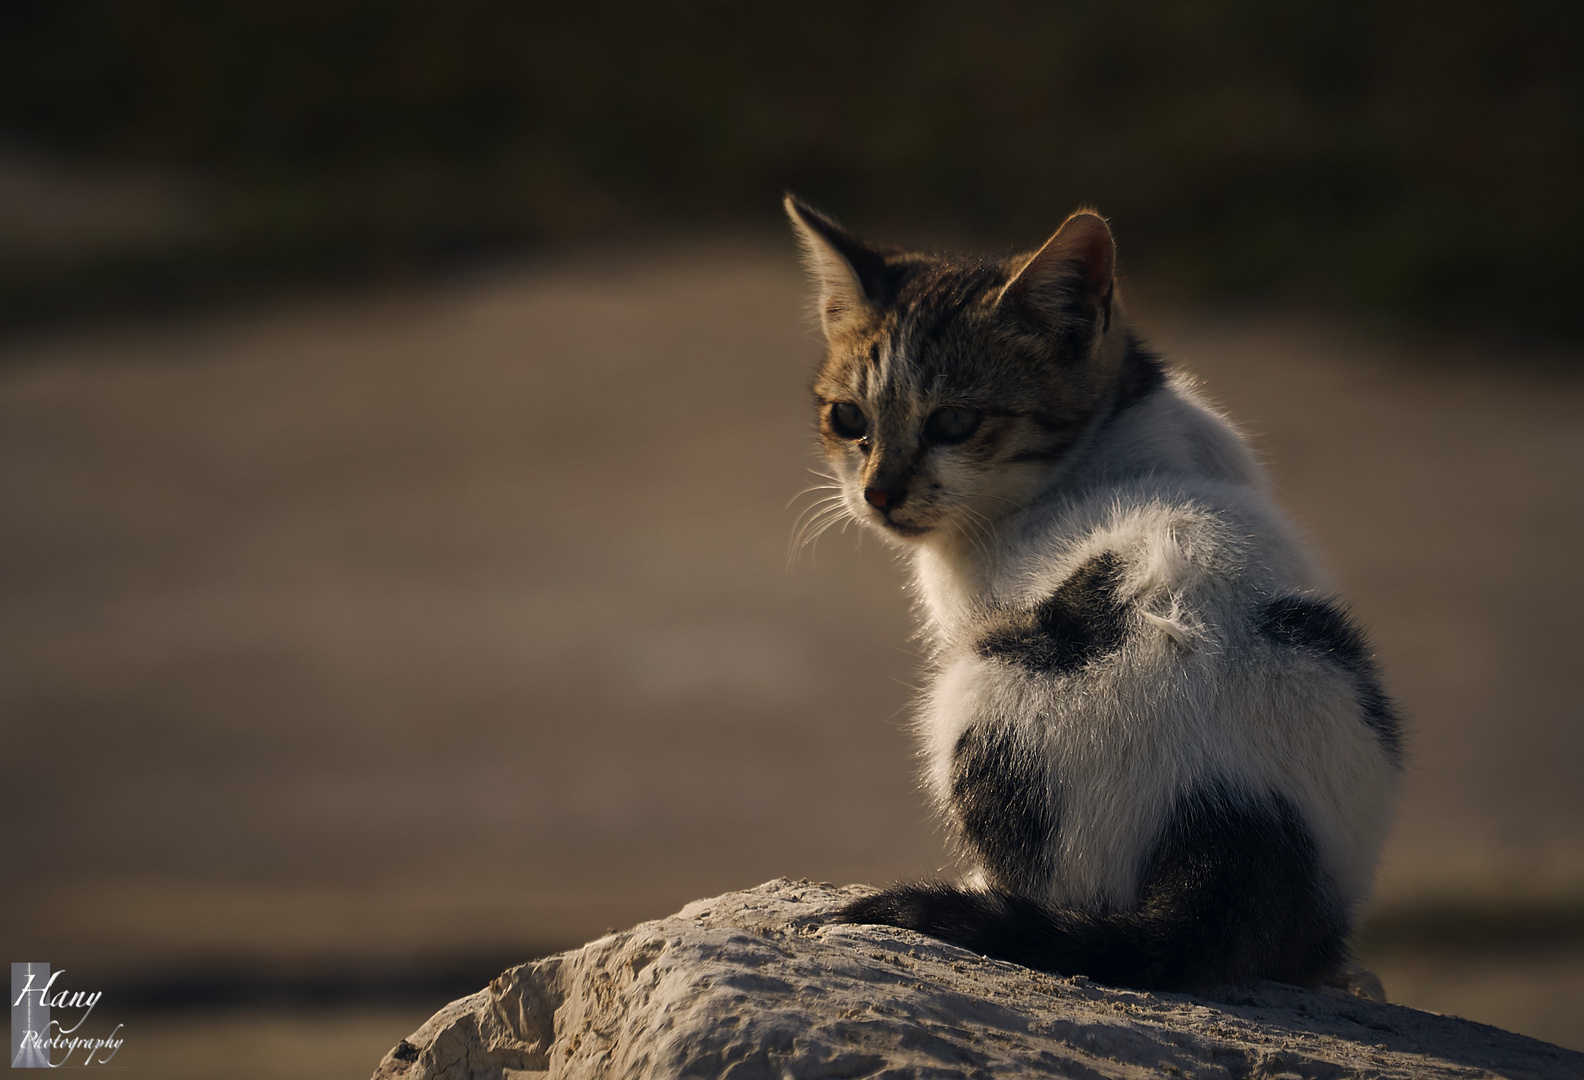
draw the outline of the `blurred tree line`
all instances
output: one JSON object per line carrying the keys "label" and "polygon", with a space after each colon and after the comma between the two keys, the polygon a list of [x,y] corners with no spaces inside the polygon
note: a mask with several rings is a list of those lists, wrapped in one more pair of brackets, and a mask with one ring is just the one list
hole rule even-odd
{"label": "blurred tree line", "polygon": [[1061,3],[810,0],[789,6],[702,0],[553,4],[515,0],[10,0],[0,21],[0,136],[78,161],[137,163],[199,178],[209,196],[205,229],[168,244],[68,268],[10,267],[5,287],[42,303],[41,280],[107,280],[178,293],[218,281],[429,265],[461,253],[547,242],[640,236],[698,227],[779,227],[776,195],[790,187],[862,229],[907,238],[928,227],[997,244],[1038,242],[1075,205],[1092,202],[1115,220],[1129,266],[1210,294],[1284,295],[1432,319],[1574,336],[1584,330],[1584,5],[1564,0],[1372,3],[1361,0],[1077,0]]}

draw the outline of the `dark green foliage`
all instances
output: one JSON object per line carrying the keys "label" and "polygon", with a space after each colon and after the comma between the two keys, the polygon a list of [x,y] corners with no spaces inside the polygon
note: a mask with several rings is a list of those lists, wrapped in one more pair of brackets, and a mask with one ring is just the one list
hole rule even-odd
{"label": "dark green foliage", "polygon": [[239,257],[268,261],[425,257],[461,246],[625,233],[649,225],[772,223],[785,186],[876,231],[908,223],[1031,245],[1081,202],[1094,202],[1117,222],[1127,262],[1215,292],[1281,292],[1423,316],[1584,332],[1584,8],[1568,2],[1421,3],[1086,0],[1061,4],[819,1],[776,7],[723,2],[551,4],[489,0],[230,0],[219,4],[165,0],[16,1],[0,17],[0,129],[66,153],[167,163],[210,177],[228,194],[221,246]]}

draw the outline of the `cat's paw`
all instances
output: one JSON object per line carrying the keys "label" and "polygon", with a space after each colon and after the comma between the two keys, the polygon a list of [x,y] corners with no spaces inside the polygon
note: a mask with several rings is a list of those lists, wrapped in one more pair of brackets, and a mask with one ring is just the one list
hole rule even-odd
{"label": "cat's paw", "polygon": [[1384,1002],[1388,1001],[1382,982],[1374,973],[1355,963],[1348,962],[1322,984],[1353,996],[1373,1001]]}

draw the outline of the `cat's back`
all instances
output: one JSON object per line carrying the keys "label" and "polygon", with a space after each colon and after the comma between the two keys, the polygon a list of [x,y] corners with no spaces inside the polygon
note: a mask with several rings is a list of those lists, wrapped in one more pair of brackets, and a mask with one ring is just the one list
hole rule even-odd
{"label": "cat's back", "polygon": [[999,572],[982,606],[959,622],[940,653],[940,671],[922,719],[940,797],[950,801],[968,730],[1004,730],[1032,758],[1048,762],[1048,781],[1067,823],[1052,857],[1061,870],[1038,887],[1053,901],[1089,907],[1129,903],[1147,847],[1185,796],[1218,784],[1239,792],[1278,792],[1305,813],[1327,866],[1349,896],[1365,888],[1397,752],[1397,727],[1358,629],[1321,587],[1319,572],[1271,497],[1258,465],[1231,427],[1184,389],[1168,385],[1096,447],[1111,453],[1008,524]]}
{"label": "cat's back", "polygon": [[1201,398],[1189,378],[1174,373],[1152,394],[1119,413],[1099,434],[1083,465],[1004,525],[994,579],[987,590],[991,608],[1027,608],[1047,600],[1076,575],[1093,577],[1098,560],[1107,564],[1107,584],[1126,599],[1146,604],[1152,600],[1192,608],[1208,618],[1225,608],[1227,614],[1275,594],[1321,592],[1328,586],[1323,572],[1272,495],[1264,470],[1233,425]]}

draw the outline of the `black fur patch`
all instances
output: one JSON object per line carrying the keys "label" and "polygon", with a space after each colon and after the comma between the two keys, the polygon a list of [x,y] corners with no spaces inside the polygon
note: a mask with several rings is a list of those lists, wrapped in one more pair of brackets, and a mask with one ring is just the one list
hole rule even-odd
{"label": "black fur patch", "polygon": [[951,800],[964,839],[994,883],[1007,889],[1036,890],[1048,883],[1052,870],[1051,849],[1059,818],[1057,807],[1052,804],[1049,771],[1044,761],[1020,750],[1015,738],[1007,728],[980,724],[967,729],[954,749]]}
{"label": "black fur patch", "polygon": [[1147,398],[1165,384],[1166,370],[1161,358],[1130,333],[1127,338],[1123,366],[1117,389],[1114,411],[1119,412]]}
{"label": "black fur patch", "polygon": [[1318,868],[1315,843],[1294,805],[1277,796],[1255,797],[1212,786],[1184,798],[1163,830],[1148,862],[1136,910],[1101,912],[1050,909],[1027,897],[1000,892],[975,892],[942,885],[902,886],[850,904],[837,916],[847,922],[894,925],[914,929],[983,954],[1066,975],[1084,974],[1102,982],[1146,989],[1189,990],[1266,978],[1312,986],[1330,976],[1346,960],[1347,914]]}
{"label": "black fur patch", "polygon": [[978,642],[977,651],[983,657],[1011,660],[1038,672],[1069,673],[1120,648],[1127,630],[1126,609],[1115,599],[1121,573],[1121,561],[1115,553],[1108,552],[1095,556],[1083,564],[1030,612],[1009,613]]}
{"label": "black fur patch", "polygon": [[1330,974],[1345,960],[1348,915],[1320,870],[1317,846],[1298,809],[1282,795],[1238,793],[1218,785],[1198,790],[1181,801],[1157,842],[1144,876],[1137,919],[1159,939],[1169,936],[1172,946],[1164,953],[1137,956],[1134,971],[1121,970],[1119,981],[1182,985],[1241,982],[1260,977],[1307,985]]}
{"label": "black fur patch", "polygon": [[1332,662],[1353,677],[1364,721],[1373,730],[1394,761],[1400,765],[1402,754],[1401,721],[1392,703],[1384,692],[1363,631],[1339,608],[1318,599],[1292,596],[1280,598],[1266,605],[1259,614],[1258,629],[1269,639],[1287,647],[1303,649]]}

